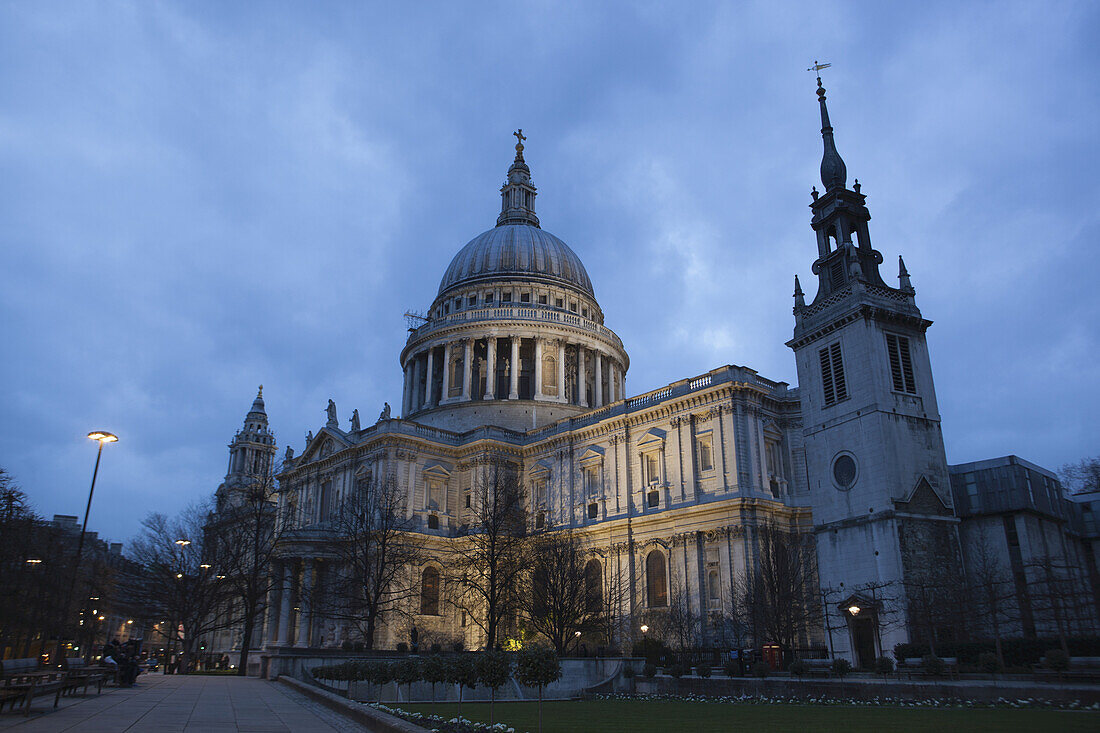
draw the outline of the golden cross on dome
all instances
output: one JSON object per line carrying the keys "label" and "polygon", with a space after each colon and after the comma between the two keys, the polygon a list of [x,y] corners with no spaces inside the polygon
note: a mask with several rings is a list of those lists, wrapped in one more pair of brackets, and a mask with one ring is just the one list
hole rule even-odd
{"label": "golden cross on dome", "polygon": [[516,149],[521,152],[523,148],[523,141],[527,139],[522,133],[522,129],[521,128],[516,131],[512,134],[517,138],[517,142]]}

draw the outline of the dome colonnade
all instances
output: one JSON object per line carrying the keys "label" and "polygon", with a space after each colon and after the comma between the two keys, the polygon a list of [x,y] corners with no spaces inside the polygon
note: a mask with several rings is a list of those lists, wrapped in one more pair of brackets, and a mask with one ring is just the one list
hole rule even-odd
{"label": "dome colonnade", "polygon": [[[496,226],[474,238],[456,254],[444,276],[425,323],[411,331],[401,357],[404,379],[403,417],[416,416],[417,421],[457,429],[493,422],[509,428],[529,428],[623,399],[629,359],[618,336],[603,324],[603,313],[596,300],[590,279],[579,258],[563,241],[542,229],[534,212],[535,190],[524,158],[521,134],[515,157],[502,190],[502,208]],[[500,402],[497,410],[470,411],[470,406],[484,406]],[[530,410],[531,402],[540,403],[542,410]]]}

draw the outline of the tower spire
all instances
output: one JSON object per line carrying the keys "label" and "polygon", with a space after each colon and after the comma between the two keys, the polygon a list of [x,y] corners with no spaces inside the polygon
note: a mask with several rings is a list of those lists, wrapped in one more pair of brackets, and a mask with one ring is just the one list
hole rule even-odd
{"label": "tower spire", "polygon": [[539,227],[539,222],[534,210],[534,202],[537,190],[531,182],[530,171],[523,157],[523,141],[527,139],[520,128],[512,134],[518,139],[515,146],[516,156],[508,171],[507,180],[501,189],[502,207],[497,222],[497,226],[509,224],[522,224]]}
{"label": "tower spire", "polygon": [[836,188],[846,188],[846,167],[835,146],[832,127],[830,123],[826,102],[826,91],[823,86],[819,72],[832,64],[820,64],[815,60],[814,64],[807,70],[817,72],[817,94],[819,101],[822,126],[821,132],[823,139],[824,151],[820,169],[821,179],[826,193]]}

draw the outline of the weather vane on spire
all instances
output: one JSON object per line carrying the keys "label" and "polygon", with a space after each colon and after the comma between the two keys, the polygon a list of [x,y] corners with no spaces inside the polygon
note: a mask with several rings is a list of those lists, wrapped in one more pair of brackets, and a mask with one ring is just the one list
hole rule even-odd
{"label": "weather vane on spire", "polygon": [[815,72],[817,76],[817,82],[819,87],[822,86],[820,74],[821,70],[831,67],[831,63],[819,63],[816,59],[812,66],[807,69],[807,71]]}
{"label": "weather vane on spire", "polygon": [[520,128],[512,134],[517,138],[517,142],[516,147],[517,152],[522,152],[524,148],[523,141],[527,139],[522,133],[522,129]]}

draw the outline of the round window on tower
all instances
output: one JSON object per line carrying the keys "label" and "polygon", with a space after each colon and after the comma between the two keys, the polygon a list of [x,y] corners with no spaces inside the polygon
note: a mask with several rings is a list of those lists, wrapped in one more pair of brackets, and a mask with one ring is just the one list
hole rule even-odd
{"label": "round window on tower", "polygon": [[854,456],[849,453],[845,452],[839,454],[834,460],[832,469],[834,482],[838,488],[845,491],[851,488],[855,484],[858,473],[858,467]]}

